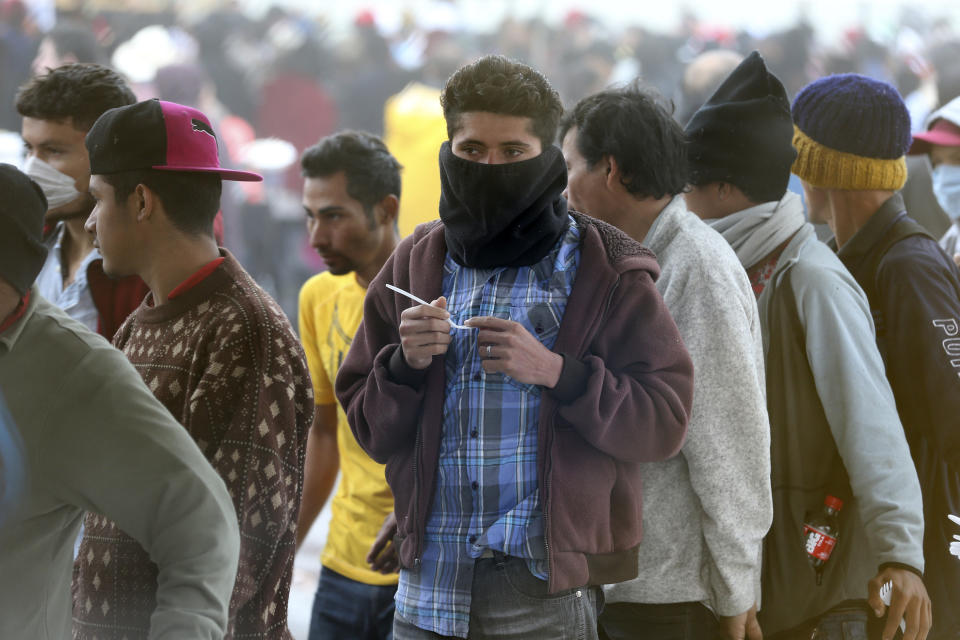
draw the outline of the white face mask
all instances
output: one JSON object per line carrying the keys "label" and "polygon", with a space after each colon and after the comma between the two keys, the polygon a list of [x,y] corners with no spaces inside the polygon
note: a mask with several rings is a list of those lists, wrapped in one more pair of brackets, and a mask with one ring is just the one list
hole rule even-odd
{"label": "white face mask", "polygon": [[31,156],[24,165],[24,172],[39,185],[45,196],[50,210],[54,209],[71,202],[81,195],[75,187],[75,182],[73,178],[59,171],[36,156]]}
{"label": "white face mask", "polygon": [[960,219],[960,165],[941,164],[934,168],[932,174],[933,190],[939,204],[953,221]]}

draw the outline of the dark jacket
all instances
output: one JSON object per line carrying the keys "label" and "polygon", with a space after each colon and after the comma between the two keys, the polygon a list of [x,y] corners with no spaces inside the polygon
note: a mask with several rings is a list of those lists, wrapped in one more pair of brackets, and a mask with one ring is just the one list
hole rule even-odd
{"label": "dark jacket", "polygon": [[[581,232],[581,261],[553,351],[564,355],[563,371],[557,387],[542,394],[539,423],[538,485],[545,516],[550,592],[582,585],[614,583],[637,577],[637,547],[641,539],[641,463],[666,459],[676,454],[682,445],[692,400],[693,365],[654,282],[660,271],[652,254],[614,227],[574,213]],[[389,282],[429,300],[441,295],[445,243],[443,225],[436,222],[423,225],[401,243],[367,290],[363,321],[336,380],[336,391],[357,440],[373,459],[386,464],[386,476],[395,496],[400,560],[406,569],[418,569],[423,533],[434,490],[440,443],[445,379],[444,358],[437,358],[423,372],[408,368],[399,347],[398,329],[401,312],[411,304],[385,288]]]}
{"label": "dark jacket", "polygon": [[926,529],[924,539],[926,565],[925,582],[933,603],[934,625],[930,639],[960,636],[960,613],[955,606],[960,600],[960,563],[948,553],[952,534],[960,531],[946,517],[948,513],[960,513],[960,333],[960,276],[953,261],[944,253],[935,240],[907,215],[900,195],[893,195],[837,253],[866,292],[877,328],[877,341],[916,466],[923,494]]}

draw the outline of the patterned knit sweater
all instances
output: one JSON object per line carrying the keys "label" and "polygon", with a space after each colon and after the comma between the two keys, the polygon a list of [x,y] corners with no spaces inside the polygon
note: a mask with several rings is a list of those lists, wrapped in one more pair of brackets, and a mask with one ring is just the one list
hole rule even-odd
{"label": "patterned knit sweater", "polygon": [[[225,262],[190,290],[160,306],[152,307],[150,296],[121,327],[113,342],[126,354],[153,393],[182,424],[223,479],[235,505],[241,536],[239,569],[230,605],[230,618],[226,639],[288,639],[287,604],[295,550],[295,531],[301,494],[305,446],[314,403],[308,371],[300,344],[282,311],[227,252]],[[151,613],[158,607],[177,607],[175,602],[156,602],[156,567],[139,544],[104,517],[90,512],[85,519],[86,530],[74,569],[74,639],[147,639]]]}

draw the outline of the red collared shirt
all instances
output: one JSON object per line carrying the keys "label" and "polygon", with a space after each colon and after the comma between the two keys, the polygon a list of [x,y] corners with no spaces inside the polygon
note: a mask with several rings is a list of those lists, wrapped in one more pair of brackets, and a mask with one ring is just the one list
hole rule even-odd
{"label": "red collared shirt", "polygon": [[4,332],[17,322],[25,314],[30,301],[31,293],[29,290],[22,298],[20,302],[11,315],[8,316],[0,325],[0,333]]}
{"label": "red collared shirt", "polygon": [[224,261],[225,257],[219,257],[206,264],[191,276],[184,281],[168,294],[168,300],[172,300],[186,293],[199,284],[213,273]]}

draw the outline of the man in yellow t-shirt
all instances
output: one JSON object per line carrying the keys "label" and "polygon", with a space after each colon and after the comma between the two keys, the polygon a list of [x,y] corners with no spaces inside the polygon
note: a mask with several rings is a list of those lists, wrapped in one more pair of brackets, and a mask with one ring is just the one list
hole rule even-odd
{"label": "man in yellow t-shirt", "polygon": [[370,459],[353,438],[345,415],[334,395],[334,380],[360,322],[366,288],[398,244],[397,216],[401,189],[400,166],[380,139],[369,134],[348,131],[329,136],[305,151],[300,161],[304,179],[303,200],[310,243],[330,269],[307,280],[300,293],[299,328],[315,391],[316,411],[307,446],[302,504],[298,524],[297,538],[298,548],[330,494],[340,469],[342,478],[331,506],[332,515],[312,617],[309,640],[341,639],[391,639],[394,610],[393,598],[398,580],[395,554],[389,543],[389,531],[392,524],[393,498],[385,479],[383,466]]}

